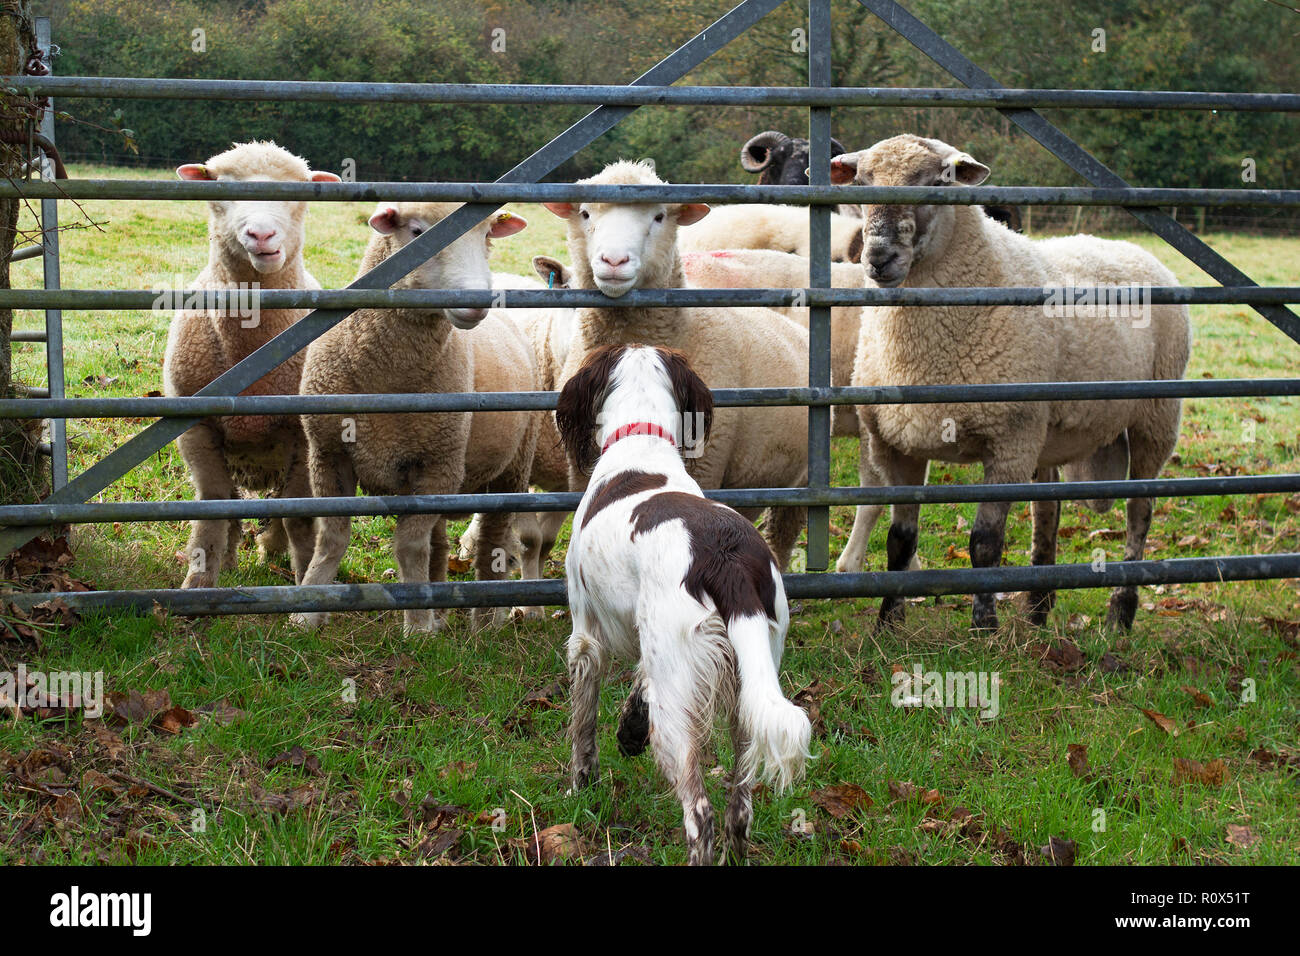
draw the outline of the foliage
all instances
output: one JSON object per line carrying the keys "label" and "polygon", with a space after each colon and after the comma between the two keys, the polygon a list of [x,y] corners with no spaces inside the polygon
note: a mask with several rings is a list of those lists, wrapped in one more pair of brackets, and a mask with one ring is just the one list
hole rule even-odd
{"label": "foliage", "polygon": [[[626,83],[731,7],[731,0],[633,0],[620,4],[554,0],[467,5],[438,0],[167,0],[55,0],[52,12],[61,74],[395,82]],[[1022,0],[912,0],[913,12],[1008,87],[1260,91],[1297,89],[1300,65],[1293,53],[1297,16],[1276,4],[1089,0],[1062,6]],[[134,129],[145,160],[161,166],[207,157],[236,139],[273,138],[326,169],[353,159],[358,179],[493,180],[584,113],[582,106],[495,106],[122,100],[78,102],[78,118]],[[1288,116],[1268,113],[1144,112],[1102,110],[1053,116],[1086,147],[1136,184],[1173,186],[1240,187],[1242,158],[1257,160],[1260,186],[1293,187],[1300,172],[1300,141]],[[560,170],[562,176],[587,175],[615,156],[653,156],[666,177],[676,181],[745,181],[736,158],[740,143],[760,129],[804,130],[807,114],[799,109],[644,108]],[[834,134],[852,149],[905,130],[959,142],[993,167],[1000,183],[1072,183],[1071,174],[993,111],[858,109],[837,112]],[[833,3],[833,80],[840,86],[953,86],[956,82],[854,0]],[[807,3],[791,0],[692,73],[687,82],[726,85],[803,85],[808,64],[793,32],[807,24]],[[106,161],[126,160],[120,139],[86,126],[70,126],[59,133],[68,153]],[[1096,29],[1106,31],[1106,52],[1094,52]],[[195,51],[194,30],[203,30],[203,52]]]}

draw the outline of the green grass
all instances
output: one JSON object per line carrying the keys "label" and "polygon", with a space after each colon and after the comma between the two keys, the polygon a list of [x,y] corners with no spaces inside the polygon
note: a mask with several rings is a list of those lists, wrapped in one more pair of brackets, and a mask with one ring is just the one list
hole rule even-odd
{"label": "green grass", "polygon": [[[0,862],[313,863],[440,860],[522,862],[535,829],[572,822],[588,856],[633,847],[635,860],[683,863],[679,810],[646,757],[624,759],[612,734],[627,672],[616,673],[602,698],[602,781],[580,796],[566,797],[563,692],[564,617],[473,634],[459,612],[440,635],[403,639],[397,615],[341,614],[319,634],[303,634],[278,617],[184,620],[159,616],[95,616],[43,636],[38,647],[0,640],[0,669],[103,670],[109,691],[168,690],[172,701],[192,711],[221,702],[239,711],[229,723],[207,718],[175,735],[135,724],[119,728],[124,750],[114,758],[90,721],[0,720]],[[1080,863],[1294,863],[1300,846],[1295,773],[1251,758],[1252,750],[1297,753],[1300,688],[1294,633],[1266,621],[1300,618],[1297,580],[1144,589],[1135,631],[1119,639],[1098,629],[1107,596],[1101,591],[1062,592],[1049,630],[1033,631],[1004,603],[1005,627],[994,636],[970,635],[968,598],[912,603],[903,633],[874,636],[874,601],[806,601],[796,608],[784,662],[783,685],[821,709],[809,778],[787,796],[758,795],[752,858],[761,863],[1004,863],[1011,859],[997,841],[963,836],[927,817],[965,807],[1020,846],[1032,864],[1052,836],[1074,840]],[[198,203],[84,203],[100,226],[62,234],[64,287],[145,288],[192,278],[206,258],[204,211]],[[1300,401],[1292,398],[1189,401],[1172,476],[1297,471]],[[1300,551],[1300,495],[1161,501],[1148,548],[1152,557]],[[141,395],[160,388],[167,313],[66,313],[69,394]],[[183,522],[76,528],[73,574],[101,588],[174,587],[182,577]],[[1194,307],[1195,341],[1189,378],[1294,375],[1296,346],[1244,306]],[[974,710],[896,709],[890,703],[890,672],[919,663],[925,670],[998,672],[1000,716],[982,721]],[[350,282],[366,238],[362,204],[315,204],[309,215],[308,266],[327,288]],[[1263,284],[1293,284],[1300,271],[1300,240],[1210,234],[1205,240]],[[974,505],[923,510],[921,552],[927,567],[962,567]],[[180,457],[169,447],[105,492],[102,500],[175,499],[191,495]],[[561,223],[540,207],[526,206],[529,231],[498,243],[494,268],[528,274],[535,253],[564,254]],[[342,578],[378,581],[393,569],[390,519],[357,519]],[[70,421],[72,472],[81,471],[144,426],[145,421]],[[1100,517],[1069,503],[1062,512],[1061,562],[1090,561],[1095,532],[1122,528],[1120,508]],[[55,804],[23,775],[41,748],[57,751],[75,796]],[[813,803],[816,790],[845,782],[862,787],[873,802],[837,820]],[[1059,639],[1075,641],[1086,657],[1079,669],[1060,674],[1041,665],[1036,646]],[[1226,762],[1222,784],[1172,783],[1174,758]],[[99,794],[84,773],[92,769],[146,780],[183,800],[140,789]],[[258,566],[249,546],[225,585],[280,584],[286,572]],[[1008,561],[1027,564],[1028,510],[1017,506],[1009,521]],[[855,440],[834,441],[834,483],[857,484]],[[1136,236],[1190,285],[1211,282],[1157,240]],[[891,796],[890,782],[909,782],[939,791],[938,806]],[[44,381],[39,349],[19,345],[17,367],[28,382]],[[319,759],[319,773],[270,760],[295,745]],[[1069,744],[1087,745],[1091,774],[1077,777],[1065,761]],[[81,177],[171,176],[169,172],[80,167]],[[935,464],[931,482],[971,482],[974,469]],[[838,553],[851,523],[850,509],[834,509],[832,553]],[[1248,849],[1225,841],[1227,826],[1248,826],[1259,838]],[[38,265],[15,264],[14,286],[38,284]],[[1180,732],[1166,735],[1140,709],[1167,714]],[[205,828],[194,833],[187,799],[205,807]],[[303,788],[284,812],[266,796]],[[448,826],[459,832],[440,857],[432,846]],[[463,808],[448,825],[432,809],[441,804]],[[880,567],[884,526],[873,541],[872,566]],[[500,807],[504,830],[477,820]],[[716,807],[722,799],[721,778],[709,776]],[[1100,535],[1099,542],[1118,558],[1121,543]]]}

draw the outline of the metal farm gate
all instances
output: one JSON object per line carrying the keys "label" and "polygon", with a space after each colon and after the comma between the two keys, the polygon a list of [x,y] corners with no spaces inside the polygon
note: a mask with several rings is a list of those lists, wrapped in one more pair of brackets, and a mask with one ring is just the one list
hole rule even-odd
{"label": "metal farm gate", "polygon": [[[722,490],[708,496],[735,506],[808,505],[808,568],[827,569],[829,506],[902,502],[939,503],[1300,492],[1300,474],[1037,484],[859,488],[829,487],[831,404],[1038,401],[1069,398],[1282,396],[1300,394],[1300,379],[1088,382],[861,388],[830,388],[830,307],[836,305],[933,304],[1043,305],[1049,293],[1038,288],[830,289],[830,211],[835,203],[1118,205],[1224,285],[1151,289],[1151,303],[1246,303],[1300,344],[1300,318],[1283,304],[1300,302],[1300,287],[1262,288],[1157,207],[1300,205],[1300,191],[1133,188],[1036,112],[1036,108],[1089,108],[1300,111],[1300,94],[1273,94],[1005,89],[894,0],[859,0],[967,88],[832,88],[830,0],[811,0],[808,25],[809,87],[749,88],[671,86],[785,0],[745,0],[628,86],[561,86],[291,82],[8,76],[4,87],[33,96],[410,103],[591,104],[597,108],[493,183],[347,183],[335,184],[29,180],[0,185],[0,194],[41,200],[47,268],[45,291],[0,290],[0,308],[47,310],[46,342],[51,386],[26,398],[0,400],[0,418],[51,418],[55,491],[40,505],[0,505],[0,555],[20,546],[49,526],[64,523],[493,511],[573,510],[579,494],[549,494],[91,503],[87,502],[207,415],[553,409],[556,393],[293,396],[234,396],[360,307],[506,307],[802,304],[810,307],[810,368],[807,388],[717,389],[718,406],[806,405],[809,418],[809,480],[806,488]],[[344,290],[253,292],[260,307],[316,310],[190,398],[64,398],[59,310],[150,309],[155,291],[59,290],[54,216],[59,198],[202,200],[221,198],[330,201],[461,201],[467,204]],[[584,290],[505,291],[394,291],[391,284],[509,201],[643,201],[805,204],[811,221],[811,288],[804,290],[635,290],[616,300]],[[538,181],[643,105],[807,106],[812,180],[806,187],[700,185],[582,187]],[[1092,188],[830,187],[829,179],[831,107],[888,106],[995,109],[1089,182]],[[1083,565],[786,575],[790,597],[905,596],[1300,576],[1299,553]],[[165,607],[182,614],[276,613],[307,609],[358,610],[565,603],[564,581],[542,580],[91,592],[59,595],[75,609]],[[64,418],[153,417],[160,419],[75,478],[67,481]],[[4,598],[27,608],[54,595],[12,592]]]}

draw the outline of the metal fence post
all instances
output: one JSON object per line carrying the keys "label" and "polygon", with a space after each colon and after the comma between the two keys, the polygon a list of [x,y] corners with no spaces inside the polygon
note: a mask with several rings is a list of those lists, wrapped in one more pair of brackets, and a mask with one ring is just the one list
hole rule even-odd
{"label": "metal fence post", "polygon": [[[809,87],[828,87],[832,85],[831,62],[831,23],[830,0],[811,0],[809,8]],[[808,488],[820,490],[830,487],[831,409],[827,406],[810,406],[808,412],[808,439],[809,451]],[[829,389],[831,360],[831,309],[827,306],[815,306],[809,309],[809,387],[815,389]],[[812,204],[809,208],[810,228],[810,288],[829,288],[831,284],[830,206]],[[809,111],[810,185],[829,185],[831,109],[826,107],[811,107]],[[823,571],[829,567],[829,507],[809,508],[807,520],[807,570]]]}
{"label": "metal fence post", "polygon": [[[44,289],[60,289],[58,208],[56,199],[42,199],[40,220]],[[64,365],[62,326],[62,310],[45,309],[47,379],[49,399],[64,399],[66,385]],[[66,485],[68,480],[68,466],[66,418],[51,418],[51,433],[52,488],[56,491]],[[35,21],[36,38],[46,66],[53,70],[50,18],[38,17]],[[42,115],[40,131],[53,144],[55,135],[53,102],[52,97]],[[53,160],[46,155],[41,165],[42,180],[52,179]]]}

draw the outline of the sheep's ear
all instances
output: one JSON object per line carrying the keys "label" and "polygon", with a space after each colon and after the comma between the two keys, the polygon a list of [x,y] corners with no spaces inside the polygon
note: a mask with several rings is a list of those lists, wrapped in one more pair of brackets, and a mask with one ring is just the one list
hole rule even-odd
{"label": "sheep's ear", "polygon": [[571,270],[557,259],[548,256],[538,255],[531,260],[536,273],[547,283],[548,288],[569,288],[572,276]]}
{"label": "sheep's ear", "polygon": [[176,168],[176,172],[179,178],[184,180],[199,181],[209,181],[213,179],[208,170],[203,164],[185,164]]}
{"label": "sheep's ear", "polygon": [[487,236],[494,238],[501,238],[515,234],[523,230],[527,225],[527,220],[523,217],[513,213],[503,211],[494,216]]}
{"label": "sheep's ear", "polygon": [[374,231],[383,235],[392,235],[400,226],[399,213],[396,207],[392,205],[380,204],[368,219],[368,223]]}
{"label": "sheep's ear", "polygon": [[710,206],[703,203],[688,203],[680,205],[677,220],[679,226],[689,226],[703,219],[710,211]]}
{"label": "sheep's ear", "polygon": [[859,159],[859,153],[846,153],[835,156],[831,161],[830,170],[831,183],[835,185],[846,185],[854,182],[857,174]]}
{"label": "sheep's ear", "polygon": [[660,346],[657,350],[669,376],[678,410],[682,417],[683,426],[681,436],[684,449],[689,448],[699,454],[711,431],[714,410],[712,394],[707,385],[691,367],[683,352]]}
{"label": "sheep's ear", "polygon": [[310,181],[315,182],[342,182],[341,177],[334,173],[326,171],[315,171],[310,174]]}
{"label": "sheep's ear", "polygon": [[959,152],[949,156],[945,162],[947,167],[952,168],[951,177],[944,175],[946,179],[969,186],[975,186],[985,181],[990,173],[990,169],[977,161],[967,153]]}
{"label": "sheep's ear", "polygon": [[567,219],[573,216],[576,210],[575,204],[566,202],[548,202],[543,203],[544,207],[558,217],[563,219]]}

